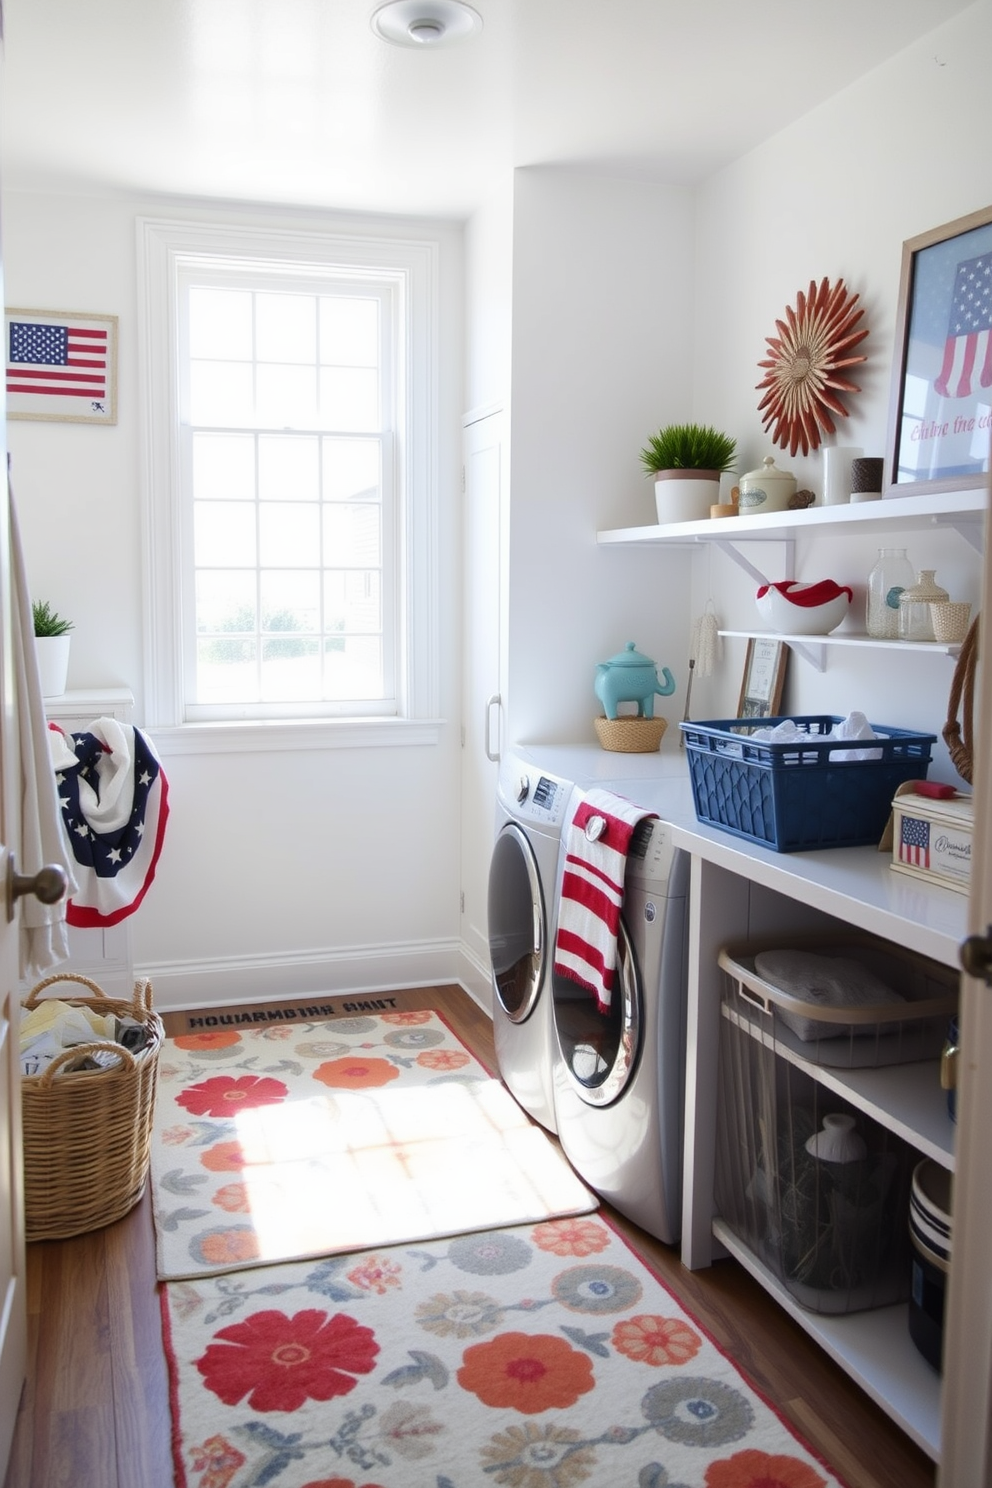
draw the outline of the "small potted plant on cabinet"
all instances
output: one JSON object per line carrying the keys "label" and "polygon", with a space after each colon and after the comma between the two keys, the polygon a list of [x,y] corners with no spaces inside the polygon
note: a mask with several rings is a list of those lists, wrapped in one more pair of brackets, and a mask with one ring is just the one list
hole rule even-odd
{"label": "small potted plant on cabinet", "polygon": [[65,692],[67,676],[71,635],[74,623],[64,619],[45,601],[35,601],[32,605],[35,645],[41,689],[43,698],[59,697]]}
{"label": "small potted plant on cabinet", "polygon": [[721,473],[732,470],[736,452],[736,441],[709,426],[694,424],[673,424],[665,427],[651,437],[640,455],[646,474],[654,477],[657,517],[660,524],[706,519],[710,517],[710,506],[719,504]]}

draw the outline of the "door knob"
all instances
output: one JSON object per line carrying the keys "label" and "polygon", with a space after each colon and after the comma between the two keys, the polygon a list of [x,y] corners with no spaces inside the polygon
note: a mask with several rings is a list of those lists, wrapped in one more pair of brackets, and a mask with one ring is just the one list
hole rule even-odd
{"label": "door knob", "polygon": [[992,925],[984,936],[974,935],[967,937],[959,948],[959,958],[962,966],[967,974],[977,979],[984,980],[987,985],[992,985]]}
{"label": "door knob", "polygon": [[7,892],[7,921],[13,920],[15,900],[26,895],[33,895],[42,903],[55,904],[64,896],[67,886],[66,874],[62,868],[56,865],[46,865],[33,875],[22,875],[17,872],[15,859],[12,852],[8,857]]}

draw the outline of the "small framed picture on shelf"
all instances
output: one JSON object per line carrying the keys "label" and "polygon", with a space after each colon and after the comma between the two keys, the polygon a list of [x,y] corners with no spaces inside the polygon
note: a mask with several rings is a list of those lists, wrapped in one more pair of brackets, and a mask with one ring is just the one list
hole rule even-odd
{"label": "small framed picture on shelf", "polygon": [[763,718],[777,715],[781,705],[789,649],[785,642],[768,638],[756,637],[748,640],[742,684],[737,713],[737,718]]}
{"label": "small framed picture on shelf", "polygon": [[968,489],[982,484],[989,469],[990,437],[992,430],[992,205],[904,242],[896,324],[895,350],[883,495],[892,497]]}
{"label": "small framed picture on shelf", "polygon": [[7,309],[5,315],[7,414],[10,419],[37,420],[115,425],[117,419],[116,402],[118,317],[87,312],[66,312]]}

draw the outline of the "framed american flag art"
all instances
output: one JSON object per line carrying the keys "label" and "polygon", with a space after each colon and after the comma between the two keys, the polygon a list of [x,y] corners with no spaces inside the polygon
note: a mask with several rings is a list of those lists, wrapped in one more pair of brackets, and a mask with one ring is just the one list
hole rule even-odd
{"label": "framed american flag art", "polygon": [[118,317],[81,312],[6,309],[5,318],[7,416],[13,419],[116,424]]}
{"label": "framed american flag art", "polygon": [[894,371],[890,411],[884,495],[894,497],[981,487],[990,466],[990,435],[992,431],[992,205],[904,242],[897,316]]}

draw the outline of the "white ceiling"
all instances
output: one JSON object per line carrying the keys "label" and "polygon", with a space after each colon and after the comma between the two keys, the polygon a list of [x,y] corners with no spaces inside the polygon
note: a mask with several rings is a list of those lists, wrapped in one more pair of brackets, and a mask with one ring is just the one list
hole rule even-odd
{"label": "white ceiling", "polygon": [[369,21],[377,0],[5,0],[3,179],[6,187],[76,189],[83,183],[105,189],[203,196],[235,200],[464,217],[514,166],[547,163],[694,184],[965,8],[969,0],[697,0],[473,0],[485,22],[480,36],[434,50],[393,47],[373,34]]}

